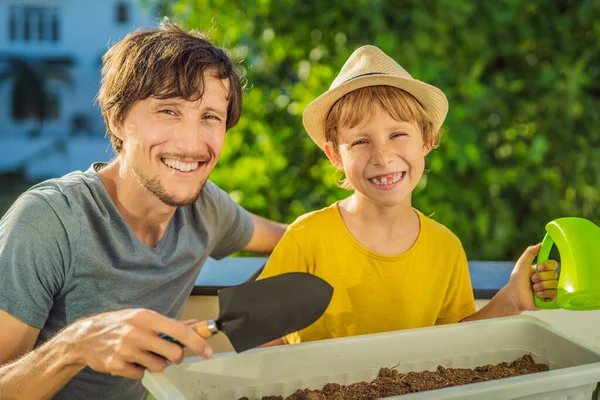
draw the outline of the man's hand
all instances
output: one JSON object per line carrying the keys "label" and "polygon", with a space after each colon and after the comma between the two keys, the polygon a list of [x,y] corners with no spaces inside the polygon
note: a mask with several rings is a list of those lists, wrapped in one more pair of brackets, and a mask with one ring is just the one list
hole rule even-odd
{"label": "man's hand", "polygon": [[167,367],[167,361],[177,364],[183,360],[184,354],[183,348],[160,337],[161,333],[167,334],[200,356],[207,358],[212,357],[213,351],[203,338],[196,334],[190,326],[196,321],[188,321],[182,322],[171,319],[153,311],[144,309],[129,309],[121,311],[100,314],[79,321],[66,328],[63,332],[65,338],[73,343],[76,357],[74,363],[89,367],[98,372],[134,379],[142,379],[145,369],[161,372]]}
{"label": "man's hand", "polygon": [[557,274],[556,270],[558,266],[557,262],[553,260],[549,260],[537,266],[538,273],[536,267],[531,265],[539,252],[541,244],[536,245],[528,247],[517,262],[511,274],[510,280],[505,289],[510,292],[511,296],[515,301],[515,305],[520,312],[527,311],[540,310],[534,305],[533,292],[535,291],[538,297],[545,299],[552,300],[556,299],[556,290],[558,285]]}
{"label": "man's hand", "polygon": [[[212,356],[212,350],[202,338],[190,326],[199,321],[191,320],[182,322],[168,318],[153,311],[142,309],[129,309],[121,311],[99,314],[73,323],[36,349],[13,361],[0,367],[0,385],[2,389],[2,397],[8,399],[50,399],[87,365],[98,372],[134,379],[142,378],[145,368],[155,371],[163,371],[167,365],[167,360],[174,363],[180,363],[184,355],[182,347],[159,337],[162,332],[174,338],[197,354],[206,358]],[[11,354],[15,352],[13,348],[6,348],[5,354]],[[30,346],[26,342],[21,347]]]}

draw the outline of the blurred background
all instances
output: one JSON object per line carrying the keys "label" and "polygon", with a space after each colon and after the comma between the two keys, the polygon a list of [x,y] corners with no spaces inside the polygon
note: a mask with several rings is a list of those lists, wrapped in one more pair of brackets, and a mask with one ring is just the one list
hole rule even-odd
{"label": "blurred background", "polygon": [[171,0],[0,0],[0,217],[23,191],[41,180],[88,168],[93,161],[109,161],[113,155],[95,98],[99,86],[101,58],[109,46],[137,27],[157,26],[161,16],[169,16],[185,28],[207,31],[213,41],[241,62],[248,79],[241,122],[228,133],[226,147],[211,178],[246,209],[273,220],[291,222],[305,212],[322,208],[350,193],[336,187],[337,176],[333,167],[304,131],[301,120],[303,108],[328,87],[349,55],[362,44],[377,44],[416,78],[442,88],[451,103],[441,146],[426,158],[427,172],[414,195],[414,206],[450,228],[460,237],[470,260],[515,260],[528,245],[542,240],[546,223],[561,216],[580,216],[600,224],[600,0],[394,0]]}

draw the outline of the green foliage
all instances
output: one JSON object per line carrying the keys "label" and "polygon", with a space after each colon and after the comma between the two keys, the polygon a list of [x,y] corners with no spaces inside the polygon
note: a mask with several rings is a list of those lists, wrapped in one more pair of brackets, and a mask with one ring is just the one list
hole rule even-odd
{"label": "green foliage", "polygon": [[527,246],[542,240],[545,223],[560,216],[581,216],[600,223],[600,130],[600,2],[596,0],[551,1],[511,0],[485,1],[361,0],[177,0],[172,5],[173,18],[188,27],[209,31],[212,39],[242,59],[249,81],[241,123],[229,132],[226,148],[212,179],[248,209],[264,217],[290,222],[302,213],[326,206],[348,194],[335,186],[336,178],[333,167],[304,131],[301,120],[302,110],[314,98],[325,91],[353,49],[364,44],[376,44],[405,67],[415,77],[440,87],[446,94],[451,104],[441,147],[427,157],[428,172],[414,198],[414,206],[448,226],[461,238],[470,259],[515,259]]}

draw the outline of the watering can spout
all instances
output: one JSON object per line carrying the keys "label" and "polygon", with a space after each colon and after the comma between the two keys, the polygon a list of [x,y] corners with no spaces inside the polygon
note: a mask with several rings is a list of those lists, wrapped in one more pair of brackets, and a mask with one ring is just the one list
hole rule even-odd
{"label": "watering can spout", "polygon": [[566,217],[554,220],[546,225],[546,232],[537,260],[537,265],[547,261],[553,245],[556,245],[560,255],[560,273],[556,300],[547,302],[533,294],[536,306],[543,309],[551,309],[562,308],[572,310],[595,310],[600,309],[600,228],[589,220],[582,218]]}

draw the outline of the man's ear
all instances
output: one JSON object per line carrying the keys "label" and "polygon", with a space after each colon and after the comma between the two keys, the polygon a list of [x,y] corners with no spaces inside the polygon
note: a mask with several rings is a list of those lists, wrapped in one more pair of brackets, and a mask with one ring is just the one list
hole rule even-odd
{"label": "man's ear", "polygon": [[122,141],[124,139],[123,138],[119,129],[117,128],[119,127],[117,123],[113,113],[112,110],[108,110],[107,113],[107,119],[109,126],[109,128],[112,134]]}
{"label": "man's ear", "polygon": [[333,165],[339,170],[343,170],[343,164],[341,158],[338,153],[333,147],[333,144],[330,142],[325,142],[323,145],[323,151],[324,149],[326,155]]}

